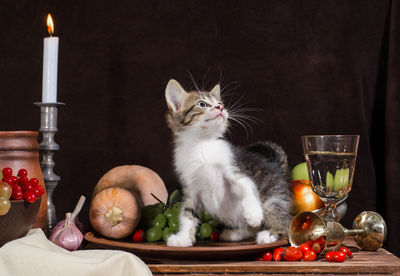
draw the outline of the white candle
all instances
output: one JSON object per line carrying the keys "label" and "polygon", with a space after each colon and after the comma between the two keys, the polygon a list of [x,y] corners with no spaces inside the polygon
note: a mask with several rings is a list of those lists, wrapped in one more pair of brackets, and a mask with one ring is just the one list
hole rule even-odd
{"label": "white candle", "polygon": [[43,58],[43,71],[42,94],[42,102],[49,103],[53,103],[57,102],[57,81],[58,59],[58,47],[59,41],[58,37],[53,37],[54,27],[52,19],[50,13],[47,18],[47,23],[50,36],[44,39]]}

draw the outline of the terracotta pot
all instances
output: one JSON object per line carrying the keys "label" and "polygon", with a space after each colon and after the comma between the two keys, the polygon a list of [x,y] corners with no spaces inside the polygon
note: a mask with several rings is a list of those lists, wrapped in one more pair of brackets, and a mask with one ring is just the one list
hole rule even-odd
{"label": "terracotta pot", "polygon": [[[13,171],[13,175],[16,175],[20,168],[25,168],[28,172],[28,178],[35,177],[39,179],[39,184],[45,188],[45,185],[39,161],[39,156],[38,131],[0,131],[0,170],[5,167],[10,167]],[[37,227],[45,229],[46,225],[47,203],[47,198],[46,193],[41,198],[40,209],[33,225],[33,227]]]}

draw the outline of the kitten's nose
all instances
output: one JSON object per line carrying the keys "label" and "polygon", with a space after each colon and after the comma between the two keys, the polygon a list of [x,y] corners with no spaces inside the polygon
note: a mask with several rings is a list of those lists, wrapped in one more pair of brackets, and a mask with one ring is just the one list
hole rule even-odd
{"label": "kitten's nose", "polygon": [[221,111],[223,110],[223,106],[221,105],[219,105],[215,107],[217,108],[217,109]]}

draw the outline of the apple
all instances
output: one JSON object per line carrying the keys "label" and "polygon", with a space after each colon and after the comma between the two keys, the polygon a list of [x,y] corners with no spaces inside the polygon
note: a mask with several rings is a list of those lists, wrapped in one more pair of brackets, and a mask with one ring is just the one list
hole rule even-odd
{"label": "apple", "polygon": [[294,167],[291,172],[291,179],[292,181],[299,180],[309,180],[309,177],[308,170],[306,162],[302,162]]}
{"label": "apple", "polygon": [[[293,212],[296,214],[300,212],[307,211],[312,211],[323,207],[324,203],[320,200],[318,196],[314,194],[310,185],[307,164],[304,162],[297,165],[292,169],[291,174],[291,179],[294,203],[294,207]],[[332,177],[332,183],[333,181],[333,175]]]}

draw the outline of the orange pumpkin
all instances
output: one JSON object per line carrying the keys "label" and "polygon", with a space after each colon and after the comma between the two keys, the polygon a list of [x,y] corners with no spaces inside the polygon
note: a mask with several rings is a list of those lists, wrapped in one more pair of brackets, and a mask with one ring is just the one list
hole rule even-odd
{"label": "orange pumpkin", "polygon": [[89,219],[91,224],[96,231],[102,235],[110,238],[119,239],[125,238],[133,232],[139,222],[141,215],[141,207],[147,205],[159,202],[150,194],[153,194],[165,203],[169,195],[161,178],[152,170],[141,166],[133,165],[125,165],[116,167],[107,172],[98,182],[94,189],[89,212]]}

